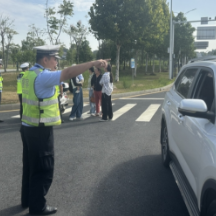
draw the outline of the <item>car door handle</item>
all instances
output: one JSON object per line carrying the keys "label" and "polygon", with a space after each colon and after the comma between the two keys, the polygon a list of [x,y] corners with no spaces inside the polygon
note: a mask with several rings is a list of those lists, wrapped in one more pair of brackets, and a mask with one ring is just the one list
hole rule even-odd
{"label": "car door handle", "polygon": [[169,101],[167,101],[167,105],[169,105],[170,107],[171,103],[170,101]]}

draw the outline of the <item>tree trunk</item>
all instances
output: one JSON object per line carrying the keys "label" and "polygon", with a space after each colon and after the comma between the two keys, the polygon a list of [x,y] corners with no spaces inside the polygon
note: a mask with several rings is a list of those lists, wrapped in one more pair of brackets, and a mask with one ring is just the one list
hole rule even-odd
{"label": "tree trunk", "polygon": [[116,77],[115,79],[118,83],[119,81],[119,66],[120,52],[120,47],[121,49],[120,45],[116,45],[117,47],[116,63]]}
{"label": "tree trunk", "polygon": [[137,55],[138,51],[136,51],[135,54],[135,70],[134,77],[138,76],[137,75],[137,64],[138,66],[137,61]]}
{"label": "tree trunk", "polygon": [[1,43],[2,41],[2,55],[4,66],[4,72],[6,72],[6,62],[5,55],[4,42],[4,35],[1,35],[2,39]]}
{"label": "tree trunk", "polygon": [[146,63],[145,72],[147,75],[148,69],[148,53],[146,56]]}
{"label": "tree trunk", "polygon": [[153,69],[152,71],[154,74],[155,70],[155,60],[153,55]]}
{"label": "tree trunk", "polygon": [[160,57],[159,64],[159,71],[161,74],[161,59]]}

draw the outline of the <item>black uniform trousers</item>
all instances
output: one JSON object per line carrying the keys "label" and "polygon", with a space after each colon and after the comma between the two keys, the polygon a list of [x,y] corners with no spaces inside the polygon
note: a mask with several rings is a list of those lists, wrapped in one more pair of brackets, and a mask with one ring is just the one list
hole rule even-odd
{"label": "black uniform trousers", "polygon": [[20,131],[23,144],[23,171],[22,182],[21,199],[21,203],[23,207],[29,207],[29,213],[40,213],[45,209],[46,205],[46,201],[45,197],[51,185],[53,179],[54,167],[54,146],[53,127],[28,127],[22,125]]}
{"label": "black uniform trousers", "polygon": [[20,105],[20,121],[22,118],[23,109],[22,104],[22,94],[18,94]]}
{"label": "black uniform trousers", "polygon": [[108,119],[112,119],[113,117],[112,105],[111,98],[111,94],[110,96],[106,95],[108,94],[102,93],[102,110],[103,116],[102,114],[102,119],[107,120],[107,116],[110,118]]}

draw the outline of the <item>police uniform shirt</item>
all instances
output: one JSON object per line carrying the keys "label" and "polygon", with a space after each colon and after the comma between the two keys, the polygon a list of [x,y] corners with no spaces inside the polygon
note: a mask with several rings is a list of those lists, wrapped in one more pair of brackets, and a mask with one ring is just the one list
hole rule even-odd
{"label": "police uniform shirt", "polygon": [[[56,85],[60,85],[61,82],[60,81],[61,71],[51,71],[36,63],[31,69],[30,67],[30,71],[34,71],[34,70],[39,68],[43,70],[37,77],[35,81],[35,93],[38,98],[43,98],[41,99],[48,98],[49,98],[54,95],[55,91],[55,87]],[[29,126],[31,125],[29,125],[23,122],[22,121],[22,125]]]}

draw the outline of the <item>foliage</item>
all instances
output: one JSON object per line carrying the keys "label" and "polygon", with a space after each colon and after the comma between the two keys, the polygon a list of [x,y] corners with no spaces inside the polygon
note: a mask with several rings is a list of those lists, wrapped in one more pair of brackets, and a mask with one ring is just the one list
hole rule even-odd
{"label": "foliage", "polygon": [[78,21],[76,25],[77,26],[72,25],[71,24],[69,29],[64,29],[65,33],[67,33],[70,37],[71,44],[72,44],[72,40],[74,40],[76,47],[76,62],[79,63],[79,55],[80,47],[83,41],[86,40],[86,37],[89,32],[87,27],[84,26],[81,21]]}
{"label": "foliage", "polygon": [[[52,44],[58,44],[59,42],[59,38],[61,34],[63,28],[66,26],[68,17],[72,17],[73,13],[73,3],[69,0],[63,0],[62,4],[59,6],[57,11],[54,7],[52,8],[48,7],[48,0],[46,0],[46,5],[45,16],[47,24],[47,33],[49,37],[51,45]],[[60,18],[57,18],[57,15],[60,15]]]}
{"label": "foliage", "polygon": [[12,40],[14,35],[18,33],[12,29],[13,27],[14,20],[12,20],[8,17],[4,17],[3,15],[0,15],[0,32],[2,48],[2,55],[4,67],[4,71],[6,71],[8,58],[9,51],[11,43]]}
{"label": "foliage", "polygon": [[93,60],[93,54],[89,45],[89,43],[86,39],[84,42],[83,40],[80,47],[79,58],[80,62],[85,62]]}
{"label": "foliage", "polygon": [[[194,57],[195,55],[194,49],[195,50],[194,44],[194,40],[193,33],[195,30],[190,23],[181,23],[179,24],[175,24],[175,37],[174,44],[175,44],[174,48],[174,52],[178,58],[185,56],[187,56],[190,58]],[[178,21],[182,22],[186,22],[187,20],[184,16],[184,14],[183,13],[179,13],[175,18],[174,16],[174,21],[178,22]]]}

